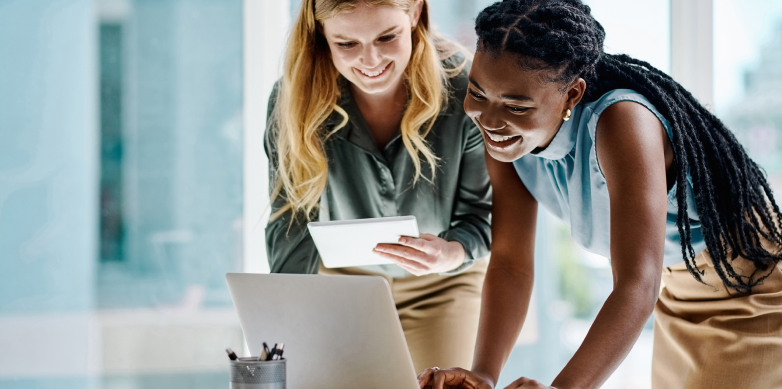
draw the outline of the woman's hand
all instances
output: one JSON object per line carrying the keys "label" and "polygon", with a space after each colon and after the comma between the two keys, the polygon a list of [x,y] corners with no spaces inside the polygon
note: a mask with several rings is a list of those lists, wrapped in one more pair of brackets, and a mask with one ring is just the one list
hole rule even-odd
{"label": "woman's hand", "polygon": [[380,256],[392,261],[411,273],[417,276],[448,271],[456,268],[464,262],[465,252],[460,242],[448,241],[431,234],[421,234],[421,238],[401,237],[398,244],[379,244],[372,251]]}
{"label": "woman's hand", "polygon": [[[435,367],[424,370],[418,377],[419,387],[422,389],[493,389],[494,385],[490,379],[480,374],[467,370],[459,368],[444,369],[444,370]],[[544,385],[534,380],[522,377],[505,387],[505,389],[557,389],[551,386]]]}
{"label": "woman's hand", "polygon": [[534,380],[523,377],[521,377],[506,387],[505,389],[557,389],[551,386],[544,385]]}
{"label": "woman's hand", "polygon": [[494,389],[494,384],[489,378],[475,372],[467,370],[461,368],[441,369],[434,367],[424,370],[418,377],[419,387],[422,389]]}

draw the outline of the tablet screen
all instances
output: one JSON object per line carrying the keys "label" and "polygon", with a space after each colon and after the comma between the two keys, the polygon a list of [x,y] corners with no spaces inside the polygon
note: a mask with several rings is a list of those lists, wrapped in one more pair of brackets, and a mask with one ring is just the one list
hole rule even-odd
{"label": "tablet screen", "polygon": [[417,222],[414,216],[390,217],[319,222],[312,222],[308,224],[308,228],[317,248],[325,267],[330,268],[393,264],[393,262],[383,259],[372,251],[377,244],[383,243],[396,244],[401,236],[420,237]]}

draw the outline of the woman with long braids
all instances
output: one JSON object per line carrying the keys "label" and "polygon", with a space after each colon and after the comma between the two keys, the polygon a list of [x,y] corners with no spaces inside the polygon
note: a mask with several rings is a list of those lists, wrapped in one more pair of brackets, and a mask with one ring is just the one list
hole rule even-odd
{"label": "woman with long braids", "polygon": [[484,134],[493,193],[492,257],[484,284],[479,332],[472,370],[429,368],[418,377],[422,388],[493,388],[523,325],[532,291],[535,224],[538,203],[570,225],[574,239],[580,246],[611,259],[614,286],[578,351],[549,386],[523,376],[507,388],[599,388],[628,354],[650,314],[655,313],[652,384],[657,389],[782,388],[782,289],[780,212],[764,174],[725,125],[669,76],[640,60],[603,52],[604,30],[580,0],[506,0],[487,7],[476,19],[478,43],[464,109]]}
{"label": "woman with long braids", "polygon": [[[431,32],[427,0],[304,0],[292,30],[285,57],[284,74],[269,102],[269,118],[265,144],[270,163],[272,217],[266,228],[267,251],[272,272],[384,276],[389,282],[416,370],[437,364],[462,365],[471,363],[478,322],[481,291],[490,241],[491,189],[484,156],[482,136],[461,106],[466,93],[469,52]],[[394,216],[415,215],[422,238],[402,238],[398,245],[377,245],[375,253],[398,264],[336,269],[323,268],[306,222]]]}

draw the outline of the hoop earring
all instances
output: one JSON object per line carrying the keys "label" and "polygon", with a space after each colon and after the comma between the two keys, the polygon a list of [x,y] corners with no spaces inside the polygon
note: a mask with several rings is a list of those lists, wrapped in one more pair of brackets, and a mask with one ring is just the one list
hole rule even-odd
{"label": "hoop earring", "polygon": [[570,120],[571,116],[571,111],[569,108],[566,112],[565,116],[563,118],[564,121],[566,121]]}

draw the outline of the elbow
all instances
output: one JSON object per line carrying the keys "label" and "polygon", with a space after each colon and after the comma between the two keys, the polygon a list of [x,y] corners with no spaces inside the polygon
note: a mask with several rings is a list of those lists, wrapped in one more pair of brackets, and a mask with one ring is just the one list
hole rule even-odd
{"label": "elbow", "polygon": [[620,296],[625,296],[632,299],[632,304],[636,309],[639,315],[643,316],[645,321],[653,312],[659,296],[660,286],[660,276],[655,279],[650,279],[637,281],[623,285],[617,284],[614,291],[619,293]]}
{"label": "elbow", "polygon": [[645,310],[648,315],[651,315],[658,299],[660,290],[661,278],[659,274],[655,277],[648,277],[640,283],[639,281],[638,292],[638,299],[641,305]]}
{"label": "elbow", "polygon": [[644,317],[647,318],[653,314],[657,301],[659,294],[659,292],[652,295],[642,304]]}

